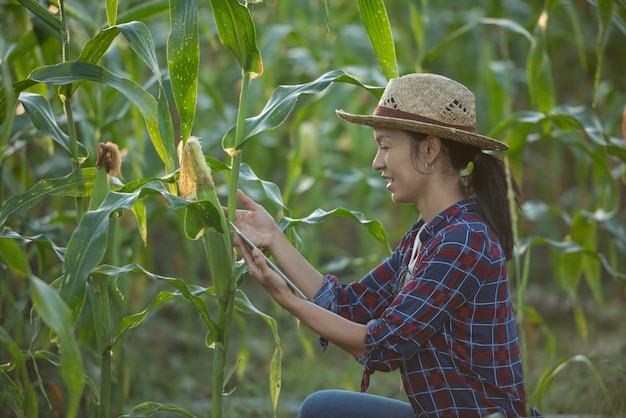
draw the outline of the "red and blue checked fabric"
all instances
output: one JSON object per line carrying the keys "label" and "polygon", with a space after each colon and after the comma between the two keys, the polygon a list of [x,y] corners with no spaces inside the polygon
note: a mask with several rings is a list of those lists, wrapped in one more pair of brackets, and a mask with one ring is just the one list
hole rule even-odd
{"label": "red and blue checked fabric", "polygon": [[520,351],[508,282],[505,256],[495,234],[475,211],[475,202],[469,200],[460,202],[441,213],[428,224],[420,236],[422,244],[415,270],[403,287],[398,280],[408,264],[415,239],[424,221],[420,219],[403,238],[392,255],[357,282],[341,285],[335,276],[325,275],[323,286],[313,301],[319,305],[353,321],[367,325],[366,345],[370,351],[358,361],[364,366],[363,391],[367,388],[370,374],[376,371],[400,370],[405,391],[418,417],[477,417],[499,412],[507,416],[540,416],[536,410],[527,411]]}

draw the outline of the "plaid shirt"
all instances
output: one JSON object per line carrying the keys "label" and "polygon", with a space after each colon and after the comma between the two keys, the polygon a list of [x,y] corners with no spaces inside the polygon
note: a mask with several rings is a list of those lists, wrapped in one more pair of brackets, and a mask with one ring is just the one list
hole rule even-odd
{"label": "plaid shirt", "polygon": [[[358,361],[364,366],[363,392],[367,387],[370,373],[400,369],[404,388],[417,416],[474,417],[500,412],[508,416],[527,416],[520,350],[507,279],[506,261],[496,236],[475,211],[475,204],[469,199],[450,207],[432,220],[421,234],[422,245],[414,272],[401,289],[394,289],[403,270],[408,265],[415,238],[425,220],[419,220],[403,238],[393,254],[359,281],[346,285],[340,284],[334,276],[326,274],[323,286],[313,301],[319,305],[353,321],[367,325],[366,346],[370,351]],[[538,416],[534,408],[531,413]]]}

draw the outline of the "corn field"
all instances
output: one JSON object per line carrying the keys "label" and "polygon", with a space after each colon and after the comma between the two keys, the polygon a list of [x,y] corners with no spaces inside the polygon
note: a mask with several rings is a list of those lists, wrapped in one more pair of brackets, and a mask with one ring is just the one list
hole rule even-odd
{"label": "corn field", "polygon": [[[313,265],[348,282],[359,278],[386,257],[418,215],[414,207],[395,205],[371,164],[376,148],[370,128],[343,123],[334,112],[371,113],[389,78],[413,72],[436,72],[466,84],[476,95],[479,132],[507,142],[506,165],[520,184],[525,201],[513,214],[517,248],[509,266],[530,401],[546,415],[626,415],[626,46],[626,0],[492,0],[480,1],[304,0],[295,2],[218,0],[80,1],[2,0],[0,22],[0,417],[289,417],[309,392],[326,388],[359,390],[361,366],[336,347],[320,353],[315,335],[277,307],[247,275],[233,248],[231,228],[239,188],[269,209],[287,235]],[[369,392],[404,399],[398,373],[373,375]]]}

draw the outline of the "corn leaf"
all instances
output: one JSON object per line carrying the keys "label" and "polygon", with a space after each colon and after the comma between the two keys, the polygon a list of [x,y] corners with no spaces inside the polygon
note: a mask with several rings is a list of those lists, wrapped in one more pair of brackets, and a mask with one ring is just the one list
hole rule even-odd
{"label": "corn leaf", "polygon": [[173,131],[171,117],[166,117],[170,114],[165,111],[167,104],[162,102],[167,99],[161,96],[159,102],[148,92],[133,81],[116,75],[102,67],[93,64],[81,62],[66,62],[60,64],[38,68],[32,72],[28,79],[51,85],[64,85],[86,80],[100,82],[117,90],[128,98],[140,111],[144,117],[148,131],[157,152],[161,159],[165,164],[168,173],[174,172],[175,168]]}
{"label": "corn leaf", "polygon": [[395,48],[391,29],[386,9],[383,0],[359,0],[358,3],[361,17],[373,47],[383,71],[387,79],[395,78],[399,75]]}
{"label": "corn leaf", "polygon": [[281,387],[282,381],[282,359],[283,353],[280,345],[277,345],[273,354],[270,366],[269,385],[270,383],[270,394],[274,411],[275,417],[276,414]]}
{"label": "corn leaf", "polygon": [[126,192],[110,192],[97,210],[87,212],[82,218],[78,226],[70,238],[65,255],[64,266],[64,273],[60,288],[60,293],[72,311],[74,321],[78,318],[83,306],[85,298],[86,280],[91,273],[101,261],[106,250],[108,235],[110,216],[116,210],[133,208],[138,200],[149,195],[161,195],[170,207],[177,209],[198,205],[198,202],[190,201],[173,195],[166,190],[160,182],[154,181],[144,184],[139,181],[137,190],[128,192],[128,188],[125,188]]}
{"label": "corn leaf", "polygon": [[186,211],[184,223],[186,236],[190,239],[195,240],[200,238],[204,232],[205,228],[211,228],[220,233],[224,233],[222,222],[220,220],[219,209],[213,204],[207,201],[198,201],[197,203],[188,207]]}
{"label": "corn leaf", "polygon": [[83,168],[61,178],[45,179],[38,182],[27,191],[19,195],[13,196],[7,200],[0,211],[0,225],[2,225],[10,215],[27,210],[40,201],[45,197],[54,195],[83,197],[91,195],[96,172],[94,168]]}
{"label": "corn leaf", "polygon": [[65,248],[57,245],[51,240],[49,236],[42,234],[37,235],[28,237],[20,235],[14,231],[6,228],[0,232],[0,239],[8,239],[17,242],[20,246],[29,243],[33,243],[39,247],[41,247],[52,250],[54,252],[58,259],[62,261],[64,257]]}
{"label": "corn leaf", "polygon": [[33,14],[39,18],[44,22],[52,29],[57,33],[61,31],[61,24],[60,19],[49,11],[39,2],[35,0],[18,0],[19,3],[30,10]]}
{"label": "corn leaf", "polygon": [[124,10],[118,13],[117,19],[117,23],[129,22],[139,20],[146,21],[151,18],[160,15],[168,10],[169,4],[169,0],[152,0],[137,3],[132,5],[125,5]]}
{"label": "corn leaf", "polygon": [[[26,113],[36,129],[41,133],[48,136],[68,152],[69,155],[72,155],[69,136],[63,132],[56,122],[54,115],[46,98],[42,95],[23,92],[18,99],[24,108]],[[81,163],[87,159],[89,153],[85,146],[78,141],[78,158]]]}
{"label": "corn leaf", "polygon": [[527,61],[527,69],[529,93],[532,101],[542,113],[550,113],[554,106],[554,100],[553,83],[551,77],[551,65],[546,43],[546,31],[549,15],[548,11],[549,7],[547,5],[544,10],[540,15],[533,34],[533,41],[529,50]]}
{"label": "corn leaf", "polygon": [[3,124],[5,121],[7,110],[10,111],[15,103],[16,103],[17,99],[22,92],[31,87],[37,85],[37,81],[27,79],[16,82],[12,84],[3,85],[0,89],[0,124]]}
{"label": "corn leaf", "polygon": [[601,376],[593,363],[592,358],[582,355],[575,355],[575,356],[563,359],[556,364],[555,366],[544,372],[540,378],[536,388],[529,398],[529,403],[535,405],[541,410],[543,396],[552,385],[557,375],[566,368],[572,364],[579,363],[586,365],[593,375],[613,415],[616,415],[616,411],[606,386]]}
{"label": "corn leaf", "polygon": [[118,1],[119,0],[106,0],[106,7],[107,21],[109,26],[111,26],[115,25],[117,17]]}
{"label": "corn leaf", "polygon": [[240,289],[235,289],[235,308],[240,312],[244,313],[255,314],[259,316],[264,319],[267,324],[272,332],[275,343],[278,345],[280,344],[280,338],[278,332],[278,323],[274,318],[267,314],[259,310],[250,300],[244,292]]}
{"label": "corn leaf", "polygon": [[289,213],[289,210],[283,201],[280,188],[274,183],[259,178],[248,164],[243,163],[240,167],[240,179],[246,181],[256,183],[260,185],[264,192],[264,196],[270,199],[274,203],[280,207],[285,213]]}
{"label": "corn leaf", "polygon": [[5,371],[11,371],[14,367],[19,371],[22,378],[27,377],[25,356],[22,350],[9,333],[1,324],[0,326],[0,347],[10,356],[11,362],[3,365],[0,371],[0,404],[11,410],[14,416],[21,418],[35,415],[37,408],[37,398],[29,379],[22,380],[20,389],[14,388],[15,384],[6,374]]}
{"label": "corn leaf", "polygon": [[227,0],[211,0],[211,5],[220,41],[233,52],[244,73],[250,73],[253,78],[260,76],[263,71],[263,67],[261,55],[256,45],[256,37],[254,24],[249,10],[237,1]]}
{"label": "corn leaf", "polygon": [[168,66],[174,99],[180,116],[182,128],[182,138],[184,142],[191,134],[195,116],[199,66],[199,41],[197,15],[197,0],[170,0],[170,13],[171,29],[167,44],[167,50]]}
{"label": "corn leaf", "polygon": [[0,237],[0,259],[14,272],[24,277],[28,277],[30,272],[28,261],[16,240]]}
{"label": "corn leaf", "polygon": [[595,107],[597,103],[599,85],[601,76],[605,44],[607,40],[613,14],[613,9],[614,5],[612,0],[597,0],[597,4],[599,16],[598,36],[596,43],[596,51],[597,63],[594,84],[594,95],[593,106]]}
{"label": "corn leaf", "polygon": [[573,241],[559,241],[553,240],[540,236],[528,236],[520,240],[517,245],[515,250],[516,254],[522,254],[532,246],[537,245],[547,245],[551,248],[567,254],[578,254],[579,257],[583,256],[587,256],[595,258],[600,261],[605,270],[612,276],[619,279],[626,280],[626,273],[617,270],[613,268],[611,263],[603,253],[590,253],[584,249],[581,245]]}
{"label": "corn leaf", "polygon": [[298,98],[303,94],[316,94],[322,92],[334,82],[341,82],[353,84],[363,88],[377,97],[380,97],[384,88],[373,87],[364,85],[352,76],[341,70],[331,71],[308,83],[297,85],[285,86],[287,85],[278,86],[259,115],[245,119],[244,132],[240,143],[236,143],[234,127],[229,130],[222,140],[223,147],[229,153],[233,150],[242,148],[249,138],[263,131],[272,129],[282,124],[290,114]]}
{"label": "corn leaf", "polygon": [[[572,239],[578,242],[589,254],[593,254],[597,253],[597,223],[594,219],[589,219],[579,212],[577,212],[573,219],[571,235]],[[596,301],[601,306],[603,299],[602,295],[601,272],[600,264],[597,258],[593,257],[581,257],[582,268],[581,273],[584,273],[584,277],[591,290]]]}
{"label": "corn leaf", "polygon": [[380,221],[368,219],[361,212],[353,211],[340,207],[329,211],[325,211],[321,209],[316,209],[313,213],[306,217],[297,219],[293,218],[285,217],[279,220],[278,225],[284,230],[301,223],[310,224],[318,224],[332,216],[338,216],[348,218],[358,222],[366,227],[370,235],[382,244],[384,245],[388,253],[391,253],[391,249],[383,226]]}
{"label": "corn leaf", "polygon": [[24,417],[24,397],[21,390],[17,386],[3,370],[0,370],[0,389],[0,403],[3,407],[4,412],[8,414],[10,411],[15,417],[20,418]]}
{"label": "corn leaf", "polygon": [[115,344],[119,341],[125,332],[139,325],[152,310],[163,303],[173,298],[183,297],[193,303],[201,317],[209,329],[209,338],[214,341],[219,332],[219,328],[216,323],[212,320],[206,304],[201,296],[208,291],[207,289],[196,285],[187,285],[182,279],[163,276],[150,272],[143,267],[137,264],[130,264],[122,267],[118,267],[107,265],[101,265],[93,270],[93,274],[99,274],[113,277],[117,277],[125,275],[129,273],[139,273],[145,275],[148,279],[165,282],[178,290],[172,293],[168,292],[160,292],[152,301],[147,308],[135,314],[123,318],[121,322],[115,340]]}
{"label": "corn leaf", "polygon": [[120,418],[142,418],[149,417],[160,411],[174,412],[191,418],[195,418],[195,415],[188,411],[184,409],[174,405],[165,404],[161,404],[156,402],[145,402],[141,404],[134,407],[128,414],[120,416]]}
{"label": "corn leaf", "polygon": [[41,280],[35,277],[31,277],[31,295],[35,309],[46,324],[58,335],[61,358],[61,374],[69,392],[67,416],[76,416],[78,409],[83,388],[83,365],[80,350],[73,332],[73,323],[71,310],[64,302],[57,291]]}

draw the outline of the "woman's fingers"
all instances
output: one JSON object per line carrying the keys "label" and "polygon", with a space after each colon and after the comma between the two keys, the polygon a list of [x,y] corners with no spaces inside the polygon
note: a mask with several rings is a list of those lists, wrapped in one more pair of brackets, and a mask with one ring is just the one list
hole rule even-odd
{"label": "woman's fingers", "polygon": [[240,203],[241,203],[247,208],[251,210],[253,210],[258,206],[260,206],[256,202],[245,194],[242,190],[238,189],[237,193],[237,197]]}
{"label": "woman's fingers", "polygon": [[251,249],[245,245],[242,245],[241,250],[243,258],[248,268],[249,274],[271,293],[279,289],[286,284],[283,281],[269,266],[263,253],[259,248]]}

